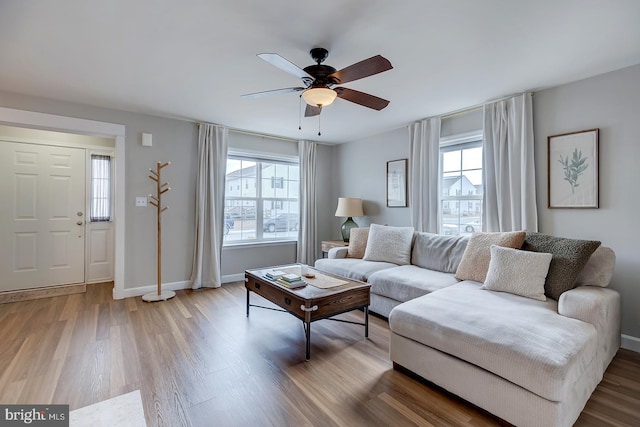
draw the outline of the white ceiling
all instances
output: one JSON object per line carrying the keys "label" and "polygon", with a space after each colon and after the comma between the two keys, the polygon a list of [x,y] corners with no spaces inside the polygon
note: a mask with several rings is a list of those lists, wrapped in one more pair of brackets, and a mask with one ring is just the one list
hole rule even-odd
{"label": "white ceiling", "polygon": [[[27,94],[123,110],[223,124],[233,128],[299,139],[344,142],[402,126],[415,120],[468,107],[517,92],[542,89],[640,63],[640,0],[321,0],[169,0],[43,1],[1,0],[0,5],[0,90]],[[380,113],[340,99],[322,111],[322,137],[317,137],[318,118],[302,118],[302,131],[298,131],[299,97],[294,93],[252,100],[240,98],[241,94],[301,85],[299,80],[255,57],[260,52],[276,52],[303,68],[313,63],[307,51],[318,46],[330,50],[325,63],[339,69],[377,54],[387,57],[395,69],[345,85],[392,101]]]}

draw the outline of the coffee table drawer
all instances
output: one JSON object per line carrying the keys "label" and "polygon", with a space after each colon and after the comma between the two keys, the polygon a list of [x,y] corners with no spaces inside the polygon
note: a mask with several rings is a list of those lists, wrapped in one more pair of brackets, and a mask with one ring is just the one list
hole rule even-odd
{"label": "coffee table drawer", "polygon": [[311,312],[311,320],[313,320],[335,315],[335,314],[349,311],[358,308],[370,305],[370,293],[369,288],[364,288],[359,290],[342,293],[319,299],[314,305],[318,306],[317,310]]}
{"label": "coffee table drawer", "polygon": [[295,295],[288,293],[285,289],[277,288],[277,285],[269,283],[262,283],[257,281],[250,277],[249,276],[246,285],[247,289],[261,296],[302,319],[304,319],[304,313],[300,307],[304,305],[304,299]]}

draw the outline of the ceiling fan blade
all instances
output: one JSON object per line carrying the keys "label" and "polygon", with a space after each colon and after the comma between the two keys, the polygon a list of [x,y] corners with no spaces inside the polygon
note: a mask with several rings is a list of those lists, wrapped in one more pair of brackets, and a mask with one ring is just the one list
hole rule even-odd
{"label": "ceiling fan blade", "polygon": [[321,112],[321,108],[316,106],[314,106],[307,104],[306,106],[305,113],[305,117],[310,117],[319,115]]}
{"label": "ceiling fan blade", "polygon": [[278,54],[274,53],[263,53],[256,55],[260,58],[274,66],[303,80],[307,85],[312,83],[315,80],[314,77],[299,67],[288,60],[284,58]]}
{"label": "ceiling fan blade", "polygon": [[297,92],[305,90],[305,87],[290,87],[292,88],[287,88],[272,90],[264,91],[255,93],[245,94],[241,96],[244,98],[250,99],[257,98],[278,94],[284,93]]}
{"label": "ceiling fan blade", "polygon": [[328,76],[334,79],[337,84],[342,84],[387,71],[393,68],[390,61],[380,55],[375,56],[351,65]]}
{"label": "ceiling fan blade", "polygon": [[376,110],[382,110],[388,105],[390,101],[381,98],[362,92],[347,88],[342,87],[338,87],[333,89],[337,92],[338,97],[345,100]]}

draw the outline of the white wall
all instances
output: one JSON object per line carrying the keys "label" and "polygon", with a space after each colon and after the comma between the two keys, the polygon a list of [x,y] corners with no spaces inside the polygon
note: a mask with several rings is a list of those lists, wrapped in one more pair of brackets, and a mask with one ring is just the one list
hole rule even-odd
{"label": "white wall", "polygon": [[483,127],[483,109],[480,107],[469,111],[458,113],[442,119],[441,124],[441,137],[448,137],[462,134],[466,134],[480,130],[481,131]]}
{"label": "white wall", "polygon": [[[617,255],[616,270],[610,286],[620,292],[622,297],[622,332],[626,339],[625,346],[640,349],[640,253],[638,249],[640,202],[638,187],[640,183],[640,65],[631,67],[536,93],[533,100],[539,230],[544,233],[571,238],[600,240],[605,245],[614,249]],[[385,161],[408,157],[408,131],[402,128],[379,135],[343,144],[337,147],[334,196],[363,197],[366,217],[356,219],[359,224],[386,223],[392,225],[410,225],[409,209],[405,208],[385,208]],[[547,209],[547,136],[567,132],[596,128],[600,128],[600,209]],[[441,135],[448,136],[482,129],[482,109],[443,119]],[[340,219],[333,218],[333,230],[322,238],[339,238]]]}
{"label": "white wall", "polygon": [[[148,177],[148,169],[154,167],[156,161],[171,161],[171,165],[163,169],[163,181],[167,181],[173,189],[162,197],[169,208],[163,215],[163,284],[173,283],[180,287],[189,279],[191,273],[194,238],[195,196],[195,184],[197,161],[197,126],[192,122],[89,106],[5,92],[0,92],[0,106],[16,109],[126,125],[125,150],[126,156],[125,175],[126,187],[125,202],[125,245],[124,286],[126,296],[144,293],[149,290],[136,291],[136,289],[156,285],[156,217],[154,208],[138,208],[134,206],[136,196],[145,196],[154,191],[154,184]],[[294,262],[296,254],[295,243],[279,245],[258,248],[238,248],[233,251],[233,258],[223,253],[223,275],[240,274],[247,268],[272,264]],[[328,199],[327,193],[331,187],[332,146],[320,146],[318,150],[319,211],[321,215]],[[232,133],[232,137],[244,144],[258,144],[263,148],[268,138],[248,138]],[[143,132],[153,134],[153,147],[143,147],[139,141]],[[297,153],[296,143],[291,142],[285,151],[289,154]]]}
{"label": "white wall", "polygon": [[[411,221],[409,208],[386,208],[386,161],[409,158],[409,132],[407,127],[402,127],[382,134],[358,140],[337,146],[335,154],[336,158],[334,162],[336,166],[335,177],[337,183],[333,190],[334,198],[331,215],[335,212],[338,197],[357,197],[362,198],[365,217],[355,219],[358,224],[364,226],[374,223],[398,226],[411,226]],[[443,137],[474,132],[482,129],[482,123],[483,117],[481,108],[465,113],[457,114],[442,120],[441,133]],[[333,227],[328,234],[323,235],[323,239],[340,239],[340,226],[345,218],[334,218],[332,222]]]}
{"label": "white wall", "polygon": [[[615,250],[618,258],[612,286],[622,294],[622,333],[634,337],[640,337],[640,259],[637,248],[640,201],[636,194],[640,176],[638,161],[640,157],[640,64],[636,66],[539,92],[534,97],[534,128],[536,140],[536,162],[540,231],[553,235],[600,240]],[[125,289],[155,284],[155,214],[152,209],[134,208],[135,197],[149,194],[153,188],[146,171],[158,160],[172,160],[172,165],[163,171],[173,190],[165,195],[169,207],[163,225],[164,251],[163,282],[179,282],[189,279],[192,258],[197,130],[194,123],[4,92],[0,92],[0,106],[126,125],[126,240]],[[409,208],[387,208],[385,185],[386,161],[409,157],[408,130],[404,127],[383,134],[336,146],[318,146],[318,240],[340,238],[339,226],[344,219],[333,217],[338,197],[363,197],[366,217],[356,219],[362,226],[373,222],[394,225],[410,225]],[[592,210],[547,209],[546,176],[546,139],[549,135],[600,127],[600,209]],[[223,275],[239,274],[246,264],[267,265],[273,261],[294,262],[296,245],[279,245],[256,250],[234,250],[232,263],[226,252],[223,256]],[[455,116],[442,122],[442,135],[469,132],[481,116],[477,109],[471,116]],[[153,133],[153,148],[140,146],[141,132]]]}
{"label": "white wall", "polygon": [[[638,248],[640,236],[640,198],[638,192],[640,181],[640,65],[631,67],[572,83],[538,92],[533,98],[536,166],[539,221],[540,231],[548,234],[576,238],[600,240],[605,245],[613,248],[617,255],[616,268],[611,287],[619,291],[622,297],[622,334],[640,338],[640,252]],[[600,128],[599,151],[600,191],[600,209],[547,209],[547,136],[582,130]]]}
{"label": "white wall", "polygon": [[363,200],[364,217],[354,219],[361,227],[374,223],[401,226],[411,226],[409,208],[398,207],[390,208],[386,206],[386,161],[409,158],[409,136],[407,127],[402,127],[382,134],[336,146],[334,163],[336,167],[333,178],[338,181],[327,214],[331,221],[331,229],[327,229],[321,239],[341,239],[340,227],[346,218],[338,218],[334,217],[338,197],[357,197]]}
{"label": "white wall", "polygon": [[[197,129],[194,123],[84,105],[5,92],[0,92],[0,106],[24,110],[125,125],[126,129],[125,142],[126,163],[125,168],[126,189],[125,194],[125,245],[124,286],[125,290],[156,283],[156,226],[155,213],[152,208],[135,208],[135,196],[145,196],[154,191],[153,183],[148,177],[148,169],[154,167],[156,161],[172,161],[171,165],[163,170],[163,179],[170,183],[172,190],[164,196],[169,209],[163,216],[163,283],[184,281],[190,275],[193,241],[193,224],[195,208],[193,201],[195,196],[195,174],[184,172],[195,170],[196,156]],[[141,132],[153,133],[153,147],[143,147],[140,143]]]}
{"label": "white wall", "polygon": [[[259,245],[237,246],[231,246],[223,248],[222,261],[222,270],[223,280],[237,280],[243,276],[244,271],[248,269],[287,264],[296,262],[297,251],[296,242],[278,242]],[[322,236],[328,226],[324,219],[333,214],[328,206],[331,195],[331,186],[333,168],[332,159],[333,146],[325,145],[318,145],[316,155],[316,177],[317,187],[316,198],[318,218],[318,236]],[[274,138],[230,132],[229,141],[229,149],[236,151],[247,151],[269,155],[277,154],[288,156],[297,156],[298,150],[298,142]],[[317,246],[317,259],[320,253],[320,237]]]}

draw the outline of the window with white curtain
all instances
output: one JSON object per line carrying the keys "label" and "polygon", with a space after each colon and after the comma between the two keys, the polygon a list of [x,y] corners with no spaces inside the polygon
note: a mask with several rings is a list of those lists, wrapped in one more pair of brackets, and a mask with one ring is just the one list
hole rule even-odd
{"label": "window with white curtain", "polygon": [[441,176],[441,187],[440,202],[441,212],[440,233],[450,235],[469,235],[476,231],[481,231],[481,221],[483,194],[482,169],[482,136],[468,137],[459,140],[453,139],[446,141],[441,141],[440,152]]}
{"label": "window with white curtain", "polygon": [[284,241],[297,240],[300,217],[299,210],[299,166],[297,160],[285,158],[265,159],[244,154],[240,155],[228,154],[227,161],[225,207],[224,244],[251,243],[266,241]]}
{"label": "window with white curtain", "polygon": [[89,218],[91,222],[107,221],[111,221],[111,207],[112,203],[111,184],[111,157],[108,155],[103,155],[91,154],[90,168],[91,178],[90,208]]}

